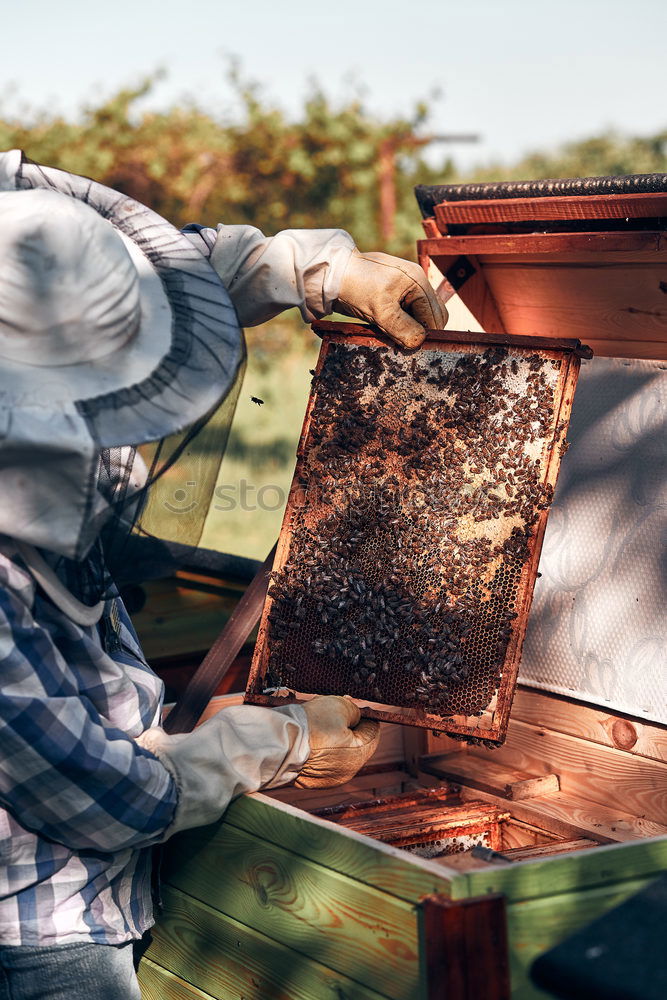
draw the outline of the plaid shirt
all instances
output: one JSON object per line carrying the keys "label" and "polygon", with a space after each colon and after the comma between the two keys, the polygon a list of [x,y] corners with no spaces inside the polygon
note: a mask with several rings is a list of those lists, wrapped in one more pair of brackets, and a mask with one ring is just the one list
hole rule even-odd
{"label": "plaid shirt", "polygon": [[107,601],[102,622],[92,627],[78,627],[38,590],[10,539],[0,536],[0,803],[0,855],[0,945],[43,945],[84,941],[117,944],[138,938],[152,923],[150,844],[158,842],[176,812],[176,787],[166,768],[152,755],[133,740],[160,718],[163,685],[143,659],[139,643],[120,597]]}

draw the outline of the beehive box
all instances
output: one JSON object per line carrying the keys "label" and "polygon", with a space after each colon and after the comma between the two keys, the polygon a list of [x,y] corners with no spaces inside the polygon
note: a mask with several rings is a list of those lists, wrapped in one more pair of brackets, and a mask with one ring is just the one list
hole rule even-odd
{"label": "beehive box", "polygon": [[[318,1000],[323,997],[417,1000],[544,1000],[528,978],[532,959],[657,876],[667,866],[667,726],[609,706],[601,686],[596,704],[521,683],[516,691],[505,744],[495,750],[462,744],[418,729],[386,725],[373,765],[347,786],[325,792],[288,789],[241,798],[215,826],[186,834],[170,845],[165,876],[165,910],[140,973],[144,997]],[[598,356],[648,359],[654,379],[665,356],[664,278],[666,273],[665,220],[644,215],[638,224],[601,216],[596,223],[567,232],[563,214],[550,233],[543,206],[533,209],[540,226],[530,233],[519,205],[520,224],[500,222],[444,234],[427,218],[428,238],[420,243],[421,259],[448,296],[456,283],[474,322],[498,335],[547,333],[592,339]],[[344,825],[347,810],[360,803],[403,795],[406,802],[430,786],[442,797],[442,815],[474,802],[501,809],[500,850],[507,861],[474,859],[469,852],[424,859]],[[645,394],[649,373],[642,368],[632,386],[641,412],[655,412],[656,398]],[[641,584],[641,573],[630,561],[615,563],[615,572]],[[592,436],[607,405],[600,395],[595,420],[584,428]]]}
{"label": "beehive box", "polygon": [[323,339],[277,554],[246,698],[259,704],[275,704],[303,693],[349,694],[363,702],[365,716],[500,742],[505,733],[545,525],[563,449],[582,348],[578,341],[479,342],[463,333],[430,333],[419,352],[400,351],[356,324],[317,324]]}
{"label": "beehive box", "polygon": [[[169,847],[162,875],[164,908],[140,972],[144,997],[232,1000],[315,1000],[330,996],[354,1000],[508,1000],[541,1000],[527,976],[532,958],[656,877],[667,865],[666,734],[659,727],[637,726],[640,750],[636,753],[615,749],[611,734],[614,715],[574,710],[544,695],[539,703],[520,690],[506,745],[498,751],[459,748],[443,737],[417,749],[406,738],[415,732],[387,724],[372,768],[341,788],[317,791],[287,789],[240,798],[216,825],[179,835]],[[441,800],[437,820],[443,824],[495,820],[500,859],[484,861],[444,843],[442,852],[427,858],[396,841],[417,837],[419,796],[430,785]],[[403,823],[391,829],[384,819],[383,804],[396,810],[399,794],[408,812]],[[551,728],[529,722],[537,708]],[[211,712],[241,699],[228,697],[211,706]],[[368,799],[380,800],[375,817]]]}

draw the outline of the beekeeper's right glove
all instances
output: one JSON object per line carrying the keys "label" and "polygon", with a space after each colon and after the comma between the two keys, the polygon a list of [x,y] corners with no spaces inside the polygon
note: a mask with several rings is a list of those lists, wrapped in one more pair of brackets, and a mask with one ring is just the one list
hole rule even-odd
{"label": "beekeeper's right glove", "polygon": [[295,781],[300,787],[327,787],[343,783],[353,777],[375,751],[379,737],[379,723],[369,720],[360,721],[360,711],[349,697],[317,696],[304,705],[295,704],[273,709],[247,705],[233,706],[222,710],[192,732],[185,734],[168,734],[160,727],[151,728],[138,738],[137,742],[156,756],[171,774],[177,786],[178,802],[174,820],[161,839],[166,839],[181,830],[209,824],[219,819],[232,799],[244,792],[276,787]]}
{"label": "beekeeper's right glove", "polygon": [[174,820],[161,839],[166,839],[181,830],[209,824],[219,819],[232,799],[243,793],[278,786],[294,780],[310,753],[307,718],[303,706],[293,705],[273,709],[241,704],[223,709],[192,732],[184,734],[168,734],[160,727],[150,728],[137,739],[138,743],[157,757],[174,778],[177,787],[178,799]]}

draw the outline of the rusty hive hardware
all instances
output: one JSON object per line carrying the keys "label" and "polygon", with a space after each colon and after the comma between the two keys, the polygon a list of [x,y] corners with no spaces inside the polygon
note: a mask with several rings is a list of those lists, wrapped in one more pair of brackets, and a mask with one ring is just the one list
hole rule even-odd
{"label": "rusty hive hardware", "polygon": [[551,501],[579,362],[573,351],[428,340],[419,352],[402,352],[368,336],[333,335],[324,337],[249,684],[245,700],[274,705],[292,696],[288,692],[349,694],[366,703],[364,715],[425,726],[471,738],[500,741],[504,736],[548,508]]}

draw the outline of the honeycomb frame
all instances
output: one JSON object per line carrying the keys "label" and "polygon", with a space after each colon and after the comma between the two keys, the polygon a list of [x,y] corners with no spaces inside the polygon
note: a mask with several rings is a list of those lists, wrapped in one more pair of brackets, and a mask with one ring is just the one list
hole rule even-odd
{"label": "honeycomb frame", "polygon": [[271,706],[304,700],[316,693],[351,694],[366,717],[424,727],[462,738],[497,744],[505,737],[548,510],[559,467],[581,356],[587,356],[578,341],[431,331],[418,351],[402,351],[364,326],[320,322],[316,327],[323,339],[297,453],[297,461],[244,700]]}

